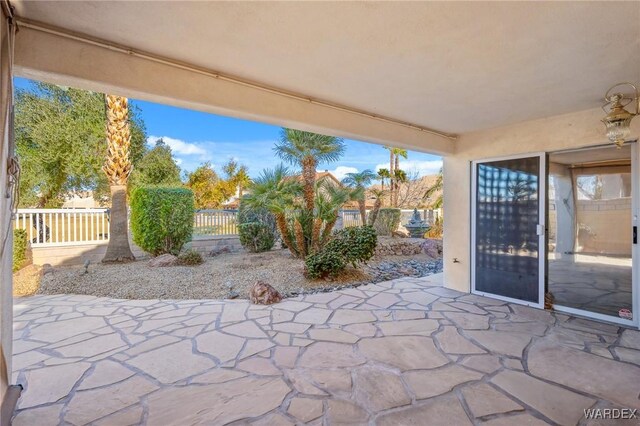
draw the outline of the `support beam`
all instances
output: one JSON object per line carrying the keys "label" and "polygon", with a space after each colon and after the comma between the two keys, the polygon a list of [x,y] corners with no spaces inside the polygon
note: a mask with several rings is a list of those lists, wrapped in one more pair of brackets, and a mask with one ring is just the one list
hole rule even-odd
{"label": "support beam", "polygon": [[78,35],[68,34],[54,30],[50,31],[27,25],[21,27],[16,40],[15,75],[44,81],[207,112],[257,121],[342,137],[443,155],[454,152],[454,136],[436,134],[437,132],[399,121],[291,94],[276,89],[272,90],[257,84],[246,84],[226,78],[216,78],[214,73],[141,53],[127,54],[125,48],[113,47],[106,41],[93,42]]}

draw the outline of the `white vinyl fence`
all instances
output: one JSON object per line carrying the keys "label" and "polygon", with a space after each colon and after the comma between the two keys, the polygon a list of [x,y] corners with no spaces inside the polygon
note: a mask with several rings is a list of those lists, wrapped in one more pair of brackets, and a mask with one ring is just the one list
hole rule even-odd
{"label": "white vinyl fence", "polygon": [[[361,222],[360,210],[340,210],[340,216],[343,227],[360,226]],[[418,211],[422,219],[431,225],[437,220],[441,213],[441,210],[419,209]],[[413,214],[414,210],[412,209],[401,209],[401,218],[400,222],[402,226],[409,221]],[[366,215],[367,221],[371,211],[372,210],[367,210]]]}
{"label": "white vinyl fence", "polygon": [[[28,239],[33,247],[60,246],[87,244],[105,242],[109,240],[109,210],[100,208],[84,209],[68,209],[19,209],[15,215],[14,224],[14,229],[26,229]],[[237,210],[197,210],[194,216],[194,238],[220,236],[230,236],[237,235]],[[361,222],[359,210],[340,210],[341,227],[359,226]],[[432,224],[440,213],[436,210],[419,210],[423,219]],[[412,215],[413,210],[402,210],[401,224],[406,223]]]}

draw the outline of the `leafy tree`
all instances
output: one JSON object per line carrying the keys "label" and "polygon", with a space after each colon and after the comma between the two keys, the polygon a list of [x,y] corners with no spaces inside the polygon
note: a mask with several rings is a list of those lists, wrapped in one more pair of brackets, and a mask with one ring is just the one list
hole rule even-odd
{"label": "leafy tree", "polygon": [[148,186],[181,186],[182,184],[180,177],[180,169],[173,157],[171,149],[162,139],[159,139],[153,148],[145,153],[134,170],[131,177],[131,187]]}
{"label": "leafy tree", "polygon": [[369,189],[369,193],[375,198],[374,206],[370,214],[369,219],[368,226],[374,226],[376,222],[378,215],[383,203],[384,198],[387,194],[387,190],[381,189],[371,188],[373,189]]}
{"label": "leafy tree", "polygon": [[[22,169],[20,189],[20,207],[60,207],[66,196],[74,192],[93,191],[95,199],[108,198],[109,188],[107,177],[101,170],[107,151],[107,141],[105,137],[105,96],[99,93],[36,82],[28,89],[17,89],[15,103],[15,138]],[[128,121],[131,133],[129,151],[130,161],[135,167],[145,151],[146,130],[138,109],[130,107]]]}
{"label": "leafy tree", "polygon": [[357,200],[360,212],[362,224],[364,227],[366,224],[366,209],[365,190],[371,183],[375,179],[377,175],[370,170],[367,169],[363,171],[355,173],[347,173],[345,177],[342,181],[343,184],[357,191],[358,191],[355,198]]}
{"label": "leafy tree", "polygon": [[220,190],[219,183],[220,179],[209,162],[206,162],[187,175],[187,181],[186,186],[193,190],[195,201],[195,207],[198,209],[212,209],[219,208],[221,203],[225,201],[225,196]]}

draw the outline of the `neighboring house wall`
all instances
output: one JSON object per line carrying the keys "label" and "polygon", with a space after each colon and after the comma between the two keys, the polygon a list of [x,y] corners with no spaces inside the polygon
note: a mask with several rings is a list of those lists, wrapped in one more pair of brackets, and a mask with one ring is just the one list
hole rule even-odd
{"label": "neighboring house wall", "polygon": [[[608,143],[601,120],[604,114],[599,108],[520,123],[513,125],[461,135],[456,144],[455,153],[444,158],[444,280],[445,286],[466,292],[470,291],[470,256],[471,244],[470,231],[471,161],[511,155],[553,151],[597,145]],[[632,124],[632,137],[637,138],[640,133],[640,120],[636,119]],[[458,258],[459,263],[454,263],[453,258]]]}

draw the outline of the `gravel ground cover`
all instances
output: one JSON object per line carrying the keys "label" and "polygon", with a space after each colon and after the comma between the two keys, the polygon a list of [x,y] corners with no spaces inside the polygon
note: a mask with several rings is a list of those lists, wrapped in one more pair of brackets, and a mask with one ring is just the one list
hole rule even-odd
{"label": "gravel ground cover", "polygon": [[366,266],[356,269],[350,267],[333,280],[308,280],[303,276],[304,262],[291,257],[287,250],[274,250],[266,253],[244,253],[222,254],[215,257],[205,257],[205,263],[199,266],[149,267],[146,260],[116,265],[90,264],[88,273],[84,274],[84,267],[80,266],[54,268],[42,277],[38,294],[79,294],[128,299],[195,299],[248,298],[249,287],[259,280],[265,281],[273,286],[285,296],[325,291],[406,276],[424,276],[442,271],[442,259],[433,259],[425,255],[403,256],[386,256],[374,259]]}

